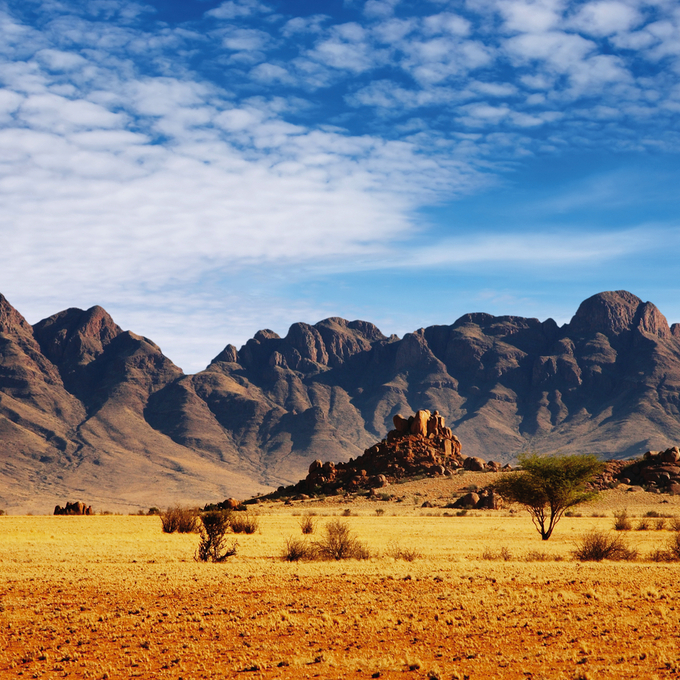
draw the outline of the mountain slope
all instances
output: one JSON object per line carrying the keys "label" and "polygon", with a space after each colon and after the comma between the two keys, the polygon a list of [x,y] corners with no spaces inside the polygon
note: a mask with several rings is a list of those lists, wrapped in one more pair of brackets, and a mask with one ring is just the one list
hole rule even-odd
{"label": "mountain slope", "polygon": [[284,338],[269,330],[260,331],[239,350],[229,344],[203,372],[186,376],[151,341],[119,328],[102,308],[65,310],[32,327],[0,296],[0,321],[0,507],[36,508],[77,495],[101,507],[165,505],[176,501],[198,502],[246,495],[303,478],[312,459],[347,461],[386,435],[395,413],[411,413],[421,408],[440,411],[463,444],[463,453],[508,463],[522,450],[592,452],[607,457],[625,457],[680,441],[680,325],[670,327],[657,308],[624,290],[597,294],[582,303],[570,323],[560,327],[553,321],[478,313],[465,315],[452,324],[424,328],[399,338],[385,336],[371,323],[330,318],[313,325],[294,323]]}

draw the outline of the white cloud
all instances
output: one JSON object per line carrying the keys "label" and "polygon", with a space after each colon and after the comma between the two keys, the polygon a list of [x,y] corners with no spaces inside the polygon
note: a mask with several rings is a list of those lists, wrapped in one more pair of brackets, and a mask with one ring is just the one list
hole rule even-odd
{"label": "white cloud", "polygon": [[617,0],[600,0],[595,2],[590,2],[582,6],[576,15],[570,23],[576,29],[589,35],[598,36],[609,36],[616,33],[629,31],[641,22],[641,16],[636,8]]}
{"label": "white cloud", "polygon": [[223,19],[227,20],[247,17],[258,14],[269,14],[272,10],[270,7],[256,0],[227,0],[218,7],[206,12],[206,16],[218,19]]}
{"label": "white cloud", "polygon": [[524,33],[541,33],[553,30],[558,27],[561,21],[563,10],[566,3],[562,0],[498,0],[496,7],[505,20],[505,28],[509,31]]}

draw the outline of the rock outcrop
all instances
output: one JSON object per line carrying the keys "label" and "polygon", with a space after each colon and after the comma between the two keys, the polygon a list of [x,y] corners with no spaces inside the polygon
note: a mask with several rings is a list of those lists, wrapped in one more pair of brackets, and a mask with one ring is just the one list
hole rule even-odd
{"label": "rock outcrop", "polygon": [[[287,487],[280,487],[276,495],[297,496],[310,496],[355,492],[361,489],[380,489],[399,480],[419,475],[436,476],[450,474],[455,470],[465,466],[468,460],[461,453],[461,442],[445,424],[444,418],[439,413],[421,409],[407,419],[398,413],[393,418],[394,429],[389,431],[386,438],[365,450],[362,455],[347,462],[313,461],[306,477],[297,484]],[[482,460],[482,470],[487,469]]]}
{"label": "rock outcrop", "polygon": [[86,506],[85,503],[79,501],[77,502],[67,502],[64,508],[57,504],[54,510],[54,515],[77,515],[81,516],[86,515],[93,515],[94,513],[92,506]]}

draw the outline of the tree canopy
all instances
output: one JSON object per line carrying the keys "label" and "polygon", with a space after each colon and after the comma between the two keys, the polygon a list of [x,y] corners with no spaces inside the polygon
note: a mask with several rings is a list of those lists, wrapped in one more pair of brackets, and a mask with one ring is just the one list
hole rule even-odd
{"label": "tree canopy", "polygon": [[604,469],[604,463],[592,454],[546,456],[535,453],[527,453],[519,456],[521,471],[505,473],[493,486],[494,490],[507,500],[521,504],[529,511],[533,522],[543,540],[549,540],[555,526],[567,509],[596,497],[597,492],[585,490],[587,482]]}

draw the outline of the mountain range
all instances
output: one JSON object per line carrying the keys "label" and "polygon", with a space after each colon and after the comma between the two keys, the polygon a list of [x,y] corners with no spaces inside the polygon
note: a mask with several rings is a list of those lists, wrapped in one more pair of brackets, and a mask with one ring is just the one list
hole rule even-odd
{"label": "mountain range", "polygon": [[680,324],[670,326],[656,307],[625,291],[598,293],[581,304],[570,322],[560,327],[552,320],[468,313],[449,325],[432,326],[389,338],[370,322],[328,318],[314,325],[294,323],[285,337],[263,329],[239,349],[229,344],[201,373],[186,375],[149,339],[121,329],[101,307],[64,310],[32,326],[0,294],[0,509],[43,512],[67,500],[82,500],[98,509],[129,509],[221,500],[228,496],[243,498],[304,477],[312,460],[346,461],[384,437],[397,413],[408,415],[421,408],[439,411],[462,443],[464,455],[510,463],[522,450],[593,452],[605,458],[631,457],[680,442]]}

